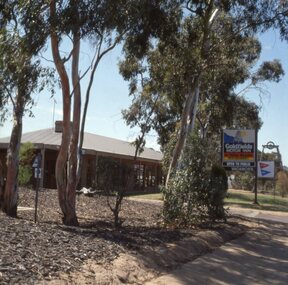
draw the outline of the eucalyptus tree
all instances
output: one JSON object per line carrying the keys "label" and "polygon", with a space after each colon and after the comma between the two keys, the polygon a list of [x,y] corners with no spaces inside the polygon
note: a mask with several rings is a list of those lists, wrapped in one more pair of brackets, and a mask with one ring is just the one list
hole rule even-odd
{"label": "eucalyptus tree", "polygon": [[[145,53],[149,46],[151,38],[160,36],[173,28],[179,11],[177,1],[153,0],[155,1],[141,0],[99,1],[79,0],[60,1],[50,0],[50,33],[53,58],[61,83],[63,103],[63,129],[61,145],[56,164],[56,180],[59,196],[60,207],[63,213],[63,223],[67,225],[78,225],[75,200],[76,189],[81,170],[82,149],[86,115],[89,102],[91,89],[97,68],[102,58],[121,42],[125,40],[125,47],[139,58]],[[81,59],[81,46],[85,42],[89,42],[94,50],[94,55],[89,67],[81,73],[79,66]],[[85,76],[89,76],[89,82],[85,94],[85,101],[81,119],[81,106],[82,98],[81,81]],[[70,45],[70,50],[65,54],[61,53],[61,48],[66,48]],[[71,63],[71,73],[69,76],[67,64]],[[169,22],[170,17],[174,20]]]}
{"label": "eucalyptus tree", "polygon": [[[257,22],[251,13],[249,19],[245,18],[245,7],[254,7],[252,1],[222,1],[183,1],[185,11],[177,33],[165,40],[159,42],[156,48],[150,50],[146,61],[139,62],[136,58],[128,54],[125,61],[121,63],[120,70],[126,80],[130,80],[130,90],[134,98],[130,109],[124,112],[124,117],[131,126],[138,124],[143,131],[148,114],[151,119],[152,127],[158,131],[161,144],[168,142],[173,130],[178,130],[176,143],[171,160],[166,182],[168,183],[171,172],[176,169],[184,149],[187,137],[193,130],[198,119],[199,125],[206,128],[209,124],[213,126],[217,119],[223,126],[227,106],[232,102],[235,95],[233,91],[236,86],[250,79],[252,81],[251,86],[256,86],[262,80],[278,80],[283,73],[282,66],[276,61],[265,64],[254,75],[251,70],[259,58],[261,46],[254,33],[276,14],[269,13],[264,17]],[[258,116],[258,112],[254,105],[252,113]],[[259,2],[255,5],[259,12]],[[151,113],[152,109],[156,111]]]}
{"label": "eucalyptus tree", "polygon": [[[212,88],[209,92],[209,86],[200,94],[200,103],[196,117],[203,137],[207,137],[207,132],[209,132],[210,136],[214,133],[219,135],[222,127],[242,127],[260,130],[262,123],[259,117],[260,106],[259,106],[245,98],[244,95],[251,90],[258,92],[260,97],[267,92],[263,84],[268,81],[279,82],[284,73],[281,63],[277,60],[264,62],[254,72],[254,69],[247,69],[246,80],[243,89],[240,90],[233,88],[233,81],[231,76],[233,70],[227,71],[230,75],[220,79],[224,76],[215,76],[215,80],[209,79],[207,80]],[[217,84],[213,87],[213,82]],[[229,80],[228,85],[227,84],[227,79]]]}
{"label": "eucalyptus tree", "polygon": [[22,132],[22,119],[25,112],[30,110],[33,103],[32,93],[39,92],[43,89],[45,84],[44,75],[48,70],[42,68],[39,61],[36,56],[45,43],[47,35],[44,23],[43,10],[44,5],[39,1],[31,5],[30,1],[12,1],[0,1],[0,8],[0,83],[1,103],[3,111],[7,111],[7,104],[12,104],[13,125],[9,144],[7,152],[7,173],[5,189],[2,189],[2,196],[1,207],[4,212],[10,216],[17,217],[18,183],[19,151]]}

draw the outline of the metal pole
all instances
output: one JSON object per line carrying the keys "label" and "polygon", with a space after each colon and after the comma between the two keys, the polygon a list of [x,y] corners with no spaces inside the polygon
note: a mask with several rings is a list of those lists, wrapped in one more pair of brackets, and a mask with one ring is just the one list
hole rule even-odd
{"label": "metal pole", "polygon": [[53,110],[52,125],[52,130],[55,126],[54,124],[55,120],[55,107],[56,101],[53,97]]}
{"label": "metal pole", "polygon": [[38,202],[38,198],[39,182],[39,166],[37,166],[36,171],[36,189],[35,204],[35,208],[34,223],[38,222],[37,221],[37,216]]}
{"label": "metal pole", "polygon": [[273,186],[275,186],[273,188],[274,200],[275,202],[275,198],[276,192],[275,194],[276,188],[276,181],[275,166],[275,161],[274,163],[274,176],[273,180],[274,184]]}
{"label": "metal pole", "polygon": [[254,195],[254,200],[253,204],[255,204],[259,205],[257,198],[257,194],[258,180],[258,129],[255,129],[255,160],[255,168],[254,166],[255,172],[255,176],[254,187],[254,191],[255,197]]}
{"label": "metal pole", "polygon": [[36,224],[37,220],[37,216],[38,202],[38,197],[39,187],[40,177],[39,177],[41,165],[41,159],[42,161],[41,153],[38,153],[36,159],[36,164],[37,162],[36,169],[36,187],[35,204],[35,208],[34,221]]}

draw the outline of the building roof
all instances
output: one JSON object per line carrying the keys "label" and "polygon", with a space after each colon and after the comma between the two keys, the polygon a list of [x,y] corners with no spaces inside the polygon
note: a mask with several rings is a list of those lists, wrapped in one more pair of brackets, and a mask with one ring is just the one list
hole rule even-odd
{"label": "building roof", "polygon": [[[113,155],[128,156],[133,159],[135,152],[135,146],[131,145],[129,142],[107,137],[89,133],[85,133],[84,136],[83,150],[87,153],[96,153],[96,152],[109,155]],[[58,149],[61,143],[61,139],[62,133],[56,132],[52,129],[46,129],[25,133],[22,136],[21,143],[29,142],[33,143],[37,147],[44,147],[48,149]],[[161,161],[163,157],[162,153],[153,149],[145,147],[143,152],[139,156],[140,159],[145,159],[157,161]],[[9,142],[10,138],[6,137],[7,138],[0,138],[0,148],[6,148]]]}

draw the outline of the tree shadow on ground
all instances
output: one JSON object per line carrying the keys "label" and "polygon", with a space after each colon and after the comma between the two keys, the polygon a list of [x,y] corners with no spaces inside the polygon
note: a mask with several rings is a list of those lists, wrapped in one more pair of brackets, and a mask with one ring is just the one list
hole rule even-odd
{"label": "tree shadow on ground", "polygon": [[80,227],[68,227],[60,225],[59,226],[62,230],[74,233],[93,238],[94,237],[100,238],[114,242],[128,249],[134,249],[136,250],[144,246],[159,246],[163,244],[168,243],[175,242],[190,236],[193,235],[193,230],[185,230],[167,229],[159,227],[132,226],[128,225],[115,229],[113,222],[97,220],[94,221],[84,222],[81,223]]}
{"label": "tree shadow on ground", "polygon": [[224,246],[217,249],[212,253],[185,265],[180,269],[165,277],[162,281],[177,284],[268,284],[287,284],[288,273],[288,259],[287,238],[288,234],[287,225],[263,222],[259,222],[260,228],[249,232],[240,238]]}

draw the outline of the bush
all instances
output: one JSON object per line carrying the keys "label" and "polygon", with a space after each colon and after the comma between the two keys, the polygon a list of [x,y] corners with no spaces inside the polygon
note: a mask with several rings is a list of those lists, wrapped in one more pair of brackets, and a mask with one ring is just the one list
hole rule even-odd
{"label": "bush", "polygon": [[235,189],[252,190],[253,190],[254,184],[254,173],[250,172],[237,172],[236,174],[235,172],[235,177],[233,181],[232,182],[232,187]]}
{"label": "bush", "polygon": [[226,198],[228,189],[228,178],[226,174],[225,169],[222,167],[217,165],[213,165],[210,174],[210,181],[208,189],[209,202],[208,206],[209,210],[209,217],[213,220],[219,219],[223,219],[226,220],[226,212],[224,208],[224,199]]}
{"label": "bush", "polygon": [[224,207],[224,199],[226,196],[228,188],[228,183],[225,170],[221,167],[214,165],[210,171],[207,167],[207,142],[195,135],[188,139],[187,145],[180,162],[180,166],[171,178],[167,188],[163,187],[161,190],[164,198],[164,205],[162,213],[163,219],[165,224],[175,227],[186,226],[191,226],[218,219],[226,219]]}
{"label": "bush", "polygon": [[189,138],[180,163],[182,165],[171,178],[168,187],[162,189],[164,199],[163,216],[164,222],[169,225],[172,225],[177,227],[182,226],[189,226],[201,223],[207,216],[207,208],[208,194],[207,189],[209,177],[205,165],[205,147],[199,137],[195,136]]}
{"label": "bush", "polygon": [[28,186],[30,183],[31,178],[33,174],[33,170],[32,165],[34,156],[34,145],[30,142],[28,142],[21,145],[19,153],[19,172],[18,177],[19,185],[22,186]]}

